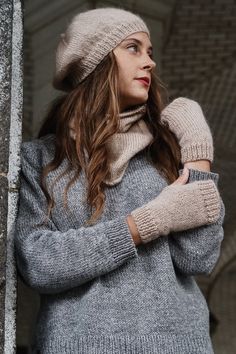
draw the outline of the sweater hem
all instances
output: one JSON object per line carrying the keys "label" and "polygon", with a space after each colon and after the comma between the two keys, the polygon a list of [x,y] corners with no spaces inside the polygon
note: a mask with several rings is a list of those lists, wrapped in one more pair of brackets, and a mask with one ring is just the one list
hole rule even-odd
{"label": "sweater hem", "polygon": [[188,354],[213,354],[213,351],[210,337],[205,334],[201,336],[186,333],[186,335],[169,335],[150,334],[138,336],[133,336],[129,335],[125,336],[80,336],[76,338],[67,339],[59,338],[52,338],[47,340],[47,342],[33,351],[36,354],[38,349],[41,354],[67,354],[71,353],[84,354],[137,354]]}

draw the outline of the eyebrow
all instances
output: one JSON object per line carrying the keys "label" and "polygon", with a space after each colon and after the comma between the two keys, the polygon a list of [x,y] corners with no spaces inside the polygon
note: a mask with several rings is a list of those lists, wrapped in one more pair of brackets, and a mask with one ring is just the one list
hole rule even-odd
{"label": "eyebrow", "polygon": [[[123,42],[126,41],[134,41],[139,44],[141,45],[144,43],[139,40],[135,38],[127,38],[129,39],[124,39]],[[154,47],[150,46],[147,48],[153,50],[153,48]]]}

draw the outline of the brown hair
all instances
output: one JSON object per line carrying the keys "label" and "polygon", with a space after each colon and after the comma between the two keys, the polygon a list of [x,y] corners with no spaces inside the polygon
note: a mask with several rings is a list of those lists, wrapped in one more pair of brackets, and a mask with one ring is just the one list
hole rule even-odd
{"label": "brown hair", "polygon": [[[64,83],[68,93],[54,100],[51,105],[39,133],[39,137],[52,133],[56,135],[54,159],[42,170],[41,182],[48,204],[48,217],[54,205],[53,188],[60,178],[73,170],[73,175],[70,179],[64,191],[64,202],[67,206],[67,191],[78,178],[82,169],[85,173],[87,180],[87,202],[90,207],[95,209],[90,218],[85,224],[90,225],[95,223],[102,213],[104,208],[105,200],[104,190],[106,186],[102,181],[110,177],[109,164],[109,153],[106,143],[111,136],[118,131],[119,123],[118,67],[113,53],[111,52],[84,81],[77,85],[76,80],[76,73],[79,69],[78,62],[74,62],[69,66]],[[147,156],[157,169],[163,173],[170,184],[178,177],[178,170],[180,166],[180,150],[177,140],[167,127],[160,122],[160,113],[164,106],[163,98],[164,88],[157,76],[153,72],[147,105],[147,112],[144,118],[154,137],[153,141],[146,150]],[[65,158],[69,161],[67,169],[55,179],[48,191],[45,180],[48,173],[58,168]],[[74,119],[75,140],[70,137],[70,125]],[[84,148],[86,149],[88,156],[88,162],[86,158]],[[107,118],[109,113],[109,121]]]}

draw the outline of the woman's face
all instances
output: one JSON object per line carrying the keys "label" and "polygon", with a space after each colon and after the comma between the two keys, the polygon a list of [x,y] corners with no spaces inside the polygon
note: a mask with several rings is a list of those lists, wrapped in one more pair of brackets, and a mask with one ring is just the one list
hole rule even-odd
{"label": "woman's face", "polygon": [[113,51],[114,55],[115,55],[119,70],[119,82],[120,104],[120,110],[121,112],[135,105],[142,104],[146,102],[148,98],[148,94],[151,82],[151,71],[155,68],[156,64],[152,59],[152,46],[148,35],[144,32],[137,32],[125,38]]}

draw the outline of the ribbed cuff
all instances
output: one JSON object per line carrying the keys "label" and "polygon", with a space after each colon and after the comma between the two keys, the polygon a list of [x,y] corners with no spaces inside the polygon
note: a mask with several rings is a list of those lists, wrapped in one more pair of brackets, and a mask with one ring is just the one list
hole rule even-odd
{"label": "ribbed cuff", "polygon": [[[219,179],[219,174],[217,173],[212,172],[208,171],[203,171],[195,169],[189,168],[189,180],[187,181],[191,182],[203,180],[213,180],[217,187]],[[179,175],[182,175],[183,171],[183,169],[180,169],[179,171]]]}
{"label": "ribbed cuff", "polygon": [[108,229],[107,234],[109,241],[110,246],[114,261],[119,264],[121,264],[127,260],[134,257],[138,255],[136,247],[130,234],[129,228],[127,222],[125,221],[125,217],[121,217],[123,218],[117,219],[112,223],[112,224],[110,228]]}
{"label": "ribbed cuff", "polygon": [[199,182],[199,187],[204,201],[207,218],[209,224],[212,223],[216,222],[220,215],[220,197],[217,188],[212,180],[205,180],[207,181],[202,181],[201,185]]}
{"label": "ribbed cuff", "polygon": [[[157,333],[153,333],[140,335],[138,332],[136,336],[128,333],[125,335],[114,334],[110,335],[87,335],[65,338],[65,336],[59,335],[54,338],[43,338],[37,346],[39,349],[40,353],[47,354],[69,354],[73,353],[80,354],[88,354],[92,353],[101,354],[120,354],[129,353],[148,354],[152,353],[171,354],[175,354],[196,353],[201,354],[205,353],[209,354],[213,354],[212,345],[207,331],[201,335],[186,332],[185,336],[181,334],[178,335],[170,333],[163,335]],[[32,352],[36,354],[36,349]]]}
{"label": "ribbed cuff", "polygon": [[157,227],[154,221],[150,211],[149,209],[145,207],[141,207],[131,212],[131,214],[133,218],[139,232],[140,238],[141,238],[143,243],[147,243],[154,239],[158,237],[158,232]]}
{"label": "ribbed cuff", "polygon": [[192,161],[204,160],[208,160],[213,163],[213,156],[214,150],[212,145],[207,143],[208,142],[202,142],[204,143],[199,143],[188,146],[181,149],[181,162],[184,163]]}

